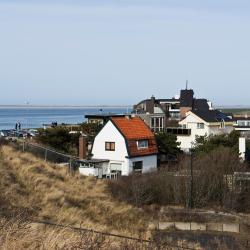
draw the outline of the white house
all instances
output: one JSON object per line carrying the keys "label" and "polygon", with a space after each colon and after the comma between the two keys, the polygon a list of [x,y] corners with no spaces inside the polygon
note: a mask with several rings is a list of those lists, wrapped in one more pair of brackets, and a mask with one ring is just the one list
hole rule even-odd
{"label": "white house", "polygon": [[[157,154],[158,152],[155,137],[148,126],[138,117],[133,117],[128,116],[124,117],[112,117],[105,125],[95,138],[92,149],[92,162],[87,161],[83,161],[80,167],[80,172],[86,175],[103,176],[112,178],[112,176],[119,174],[124,175],[128,175],[133,172],[139,172],[143,173],[156,170],[157,166]],[[92,169],[98,167],[98,171]],[[99,164],[95,164],[96,161]]]}
{"label": "white house", "polygon": [[193,143],[195,142],[197,136],[208,136],[221,134],[226,133],[230,133],[234,129],[233,124],[233,120],[231,119],[221,112],[217,110],[195,110],[187,112],[187,113],[185,118],[178,123],[183,129],[188,132],[181,135],[177,135],[177,141],[180,142],[180,148],[184,151],[188,152],[191,148]]}

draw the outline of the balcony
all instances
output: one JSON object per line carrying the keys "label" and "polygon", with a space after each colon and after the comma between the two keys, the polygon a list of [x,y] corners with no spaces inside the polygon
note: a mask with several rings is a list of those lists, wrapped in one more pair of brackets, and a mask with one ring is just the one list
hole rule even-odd
{"label": "balcony", "polygon": [[191,129],[188,129],[176,127],[171,128],[170,126],[170,128],[166,128],[166,132],[169,133],[175,134],[175,135],[190,136],[191,134]]}

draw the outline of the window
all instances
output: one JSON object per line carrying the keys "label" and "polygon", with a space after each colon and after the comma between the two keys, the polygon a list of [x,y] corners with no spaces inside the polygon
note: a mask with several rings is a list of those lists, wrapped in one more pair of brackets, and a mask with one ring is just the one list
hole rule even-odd
{"label": "window", "polygon": [[105,142],[105,150],[108,151],[115,151],[115,142]]}
{"label": "window", "polygon": [[238,121],[237,124],[238,122],[238,126],[245,126],[245,122],[243,121]]}
{"label": "window", "polygon": [[137,141],[137,148],[140,149],[148,148],[148,140],[141,140]]}
{"label": "window", "polygon": [[158,132],[164,130],[164,117],[152,117],[151,120],[151,128],[154,132]]}
{"label": "window", "polygon": [[180,113],[178,112],[169,112],[170,117],[173,119],[180,119]]}
{"label": "window", "polygon": [[204,129],[204,123],[197,123],[197,129]]}
{"label": "window", "polygon": [[135,161],[137,162],[133,162],[133,171],[137,173],[142,173],[143,163],[143,161]]}
{"label": "window", "polygon": [[151,126],[152,128],[155,127],[155,119],[153,117],[151,120]]}

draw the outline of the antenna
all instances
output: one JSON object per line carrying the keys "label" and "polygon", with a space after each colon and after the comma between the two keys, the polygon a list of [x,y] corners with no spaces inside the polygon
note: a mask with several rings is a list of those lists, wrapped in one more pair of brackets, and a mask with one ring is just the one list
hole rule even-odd
{"label": "antenna", "polygon": [[188,80],[186,80],[186,91],[188,88]]}

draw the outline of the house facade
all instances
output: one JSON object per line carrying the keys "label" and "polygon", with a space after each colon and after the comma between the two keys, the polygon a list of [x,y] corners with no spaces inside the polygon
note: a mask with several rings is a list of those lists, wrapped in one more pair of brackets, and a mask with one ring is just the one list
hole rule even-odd
{"label": "house facade", "polygon": [[[92,161],[102,161],[101,167],[99,166],[98,175],[106,176],[112,176],[112,174],[124,175],[126,176],[134,172],[146,173],[157,169],[157,153],[158,153],[156,141],[154,135],[149,128],[140,118],[136,117],[127,116],[125,117],[112,117],[105,125],[96,137],[95,137],[92,149]],[[90,165],[83,164],[80,168],[89,167]],[[92,164],[92,172],[96,165]]]}
{"label": "house facade", "polygon": [[153,96],[149,99],[144,100],[140,102],[136,105],[134,105],[132,113],[137,116],[141,117],[152,130],[152,131],[157,132],[165,130],[169,125],[173,121],[179,121],[184,118],[186,113],[191,110],[208,110],[212,109],[212,104],[208,100],[204,99],[200,99],[194,98],[194,91],[191,89],[185,89],[180,91],[180,95],[176,96],[171,99],[157,99]]}
{"label": "house facade", "polygon": [[212,110],[202,111],[194,110],[192,111],[188,111],[185,118],[179,122],[180,127],[181,126],[180,130],[184,131],[185,129],[186,133],[177,133],[177,141],[180,142],[180,147],[183,151],[188,152],[192,147],[195,142],[197,136],[208,136],[229,133],[234,130],[234,126],[233,120],[228,117],[224,114],[217,110]]}

